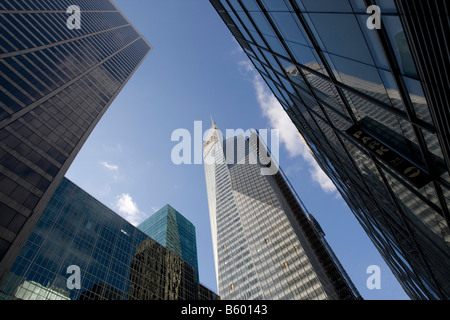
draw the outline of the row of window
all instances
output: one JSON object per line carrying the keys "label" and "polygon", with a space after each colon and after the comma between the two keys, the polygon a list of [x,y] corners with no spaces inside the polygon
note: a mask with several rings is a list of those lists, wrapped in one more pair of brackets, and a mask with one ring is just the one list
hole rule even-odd
{"label": "row of window", "polygon": [[[72,0],[44,1],[13,0],[3,0],[0,4],[0,10],[42,10],[46,11],[50,10],[55,11],[66,11],[69,6],[74,5]],[[85,11],[108,10],[115,11],[116,9],[110,0],[77,0],[76,3],[80,8],[81,10]]]}
{"label": "row of window", "polygon": [[[130,27],[123,29],[112,31],[106,34],[95,35],[88,38],[77,40],[71,43],[66,43],[57,47],[50,48],[26,54],[21,57],[13,57],[4,59],[0,65],[0,72],[4,74],[5,80],[2,84],[2,95],[9,93],[8,97],[1,102],[14,112],[30,104],[56,88],[73,79],[93,65],[101,61],[124,46],[136,37],[136,32]],[[121,64],[126,70],[121,80],[125,80],[143,56],[143,49],[141,45],[141,50],[127,60],[118,55],[119,62],[118,69]],[[42,74],[51,75],[53,81]],[[111,74],[114,76],[121,71],[117,70]]]}
{"label": "row of window", "polygon": [[[31,114],[28,114],[27,117],[14,122],[11,126],[15,134],[21,134],[21,139],[25,138],[40,149],[47,153],[53,158],[62,163],[67,156],[61,154],[61,152],[66,154],[72,150],[76,137],[72,135],[72,142],[65,142],[63,138],[53,141],[53,146],[45,141],[57,137],[50,129]],[[19,146],[11,146],[21,152],[29,159],[37,165],[39,169],[43,170],[51,176],[55,176],[58,170],[58,168],[50,162],[30,149],[26,143],[23,143]],[[5,165],[16,173],[28,180],[42,190],[45,190],[50,182],[41,177],[39,182],[39,175],[21,163],[16,161],[16,166],[8,165],[12,162],[4,160]],[[73,118],[77,121],[77,125],[69,124],[69,128],[72,128],[80,137],[87,128],[86,122],[81,122],[83,117],[70,117],[70,113],[66,118],[61,118],[61,116],[71,111],[70,105],[67,109],[64,103],[60,103],[56,95],[53,99],[55,104],[59,105],[60,110],[54,112],[55,116],[60,118],[57,120],[66,122]],[[8,186],[10,190],[7,194],[12,195],[13,199],[20,203],[20,199],[24,200],[25,205],[32,209],[37,202],[37,198],[29,194],[27,199],[26,193],[20,186],[13,190],[15,184],[9,184],[8,180]],[[67,130],[66,126],[61,133],[66,136],[70,134],[71,129]],[[28,120],[33,127],[33,131],[29,130],[28,125],[24,125]],[[47,122],[51,125],[55,119],[52,118]],[[83,87],[92,89],[95,86],[91,85]],[[9,140],[13,139],[15,135],[9,135]],[[54,130],[57,129],[57,124],[53,123]],[[38,137],[37,132],[41,134],[42,139]],[[36,109],[37,113],[43,109]],[[36,155],[32,158],[33,151]],[[10,144],[18,144],[10,141]],[[76,126],[80,124],[83,128]],[[48,111],[52,108],[48,106]],[[10,155],[9,159],[14,159]],[[91,102],[87,99],[86,103]],[[90,105],[99,105],[94,103]],[[90,81],[86,78],[85,81]]]}
{"label": "row of window", "polygon": [[[222,265],[220,272],[223,276],[222,276],[224,280],[231,279],[236,279],[236,272],[243,272],[236,266],[237,265],[233,263],[229,265]],[[266,254],[262,256],[259,254],[261,261],[256,264],[267,265],[268,261],[274,260],[273,262],[274,266],[279,259],[285,259],[285,256],[278,256],[271,254]],[[295,260],[288,259],[286,263],[293,266],[295,269],[295,265],[299,262],[303,264],[309,262],[304,255],[302,259],[291,258]],[[239,257],[233,256],[233,261],[239,261]],[[247,259],[244,263],[239,265],[243,266],[251,260]],[[293,252],[298,252],[298,246],[297,250],[291,248]],[[253,229],[250,225],[248,229]],[[254,243],[253,239],[251,243]]]}
{"label": "row of window", "polygon": [[[2,45],[4,53],[17,51],[34,48],[72,39],[78,37],[84,36],[129,24],[119,12],[86,12],[81,15],[82,29],[72,29],[67,28],[67,20],[69,15],[65,13],[44,13],[36,14],[32,13],[12,14],[3,13],[0,27],[4,41]],[[22,37],[16,37],[19,33]]]}

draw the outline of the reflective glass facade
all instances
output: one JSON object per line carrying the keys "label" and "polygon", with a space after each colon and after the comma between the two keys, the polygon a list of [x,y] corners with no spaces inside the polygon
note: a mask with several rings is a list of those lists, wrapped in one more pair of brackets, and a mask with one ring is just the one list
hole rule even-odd
{"label": "reflective glass facade", "polygon": [[198,264],[196,238],[195,226],[188,220],[172,207],[170,205],[166,205],[136,227],[159,243],[173,252],[195,268],[197,282],[198,280]]}
{"label": "reflective glass facade", "polygon": [[[201,285],[196,281],[194,268],[171,251],[167,249],[109,209],[70,181],[64,178],[51,200],[0,288],[0,299],[43,300],[179,300],[218,299],[218,296]],[[67,284],[74,272],[68,272],[69,266],[78,266],[80,271],[80,289],[70,289]]]}
{"label": "reflective glass facade", "polygon": [[[360,223],[410,297],[420,299],[448,299],[450,295],[450,236],[449,221],[450,187],[448,147],[448,86],[448,67],[448,52],[444,34],[448,27],[448,11],[442,1],[430,1],[425,9],[408,1],[318,0],[212,0],[210,1],[290,117],[322,168],[333,181]],[[367,25],[367,6],[375,4],[381,8],[381,29],[370,29]],[[427,41],[428,34],[432,34],[436,42]]]}
{"label": "reflective glass facade", "polygon": [[261,169],[266,167],[258,160],[265,151],[265,147],[258,142],[258,136],[254,132],[249,139],[242,135],[223,141],[219,130],[213,125],[213,132],[204,145],[205,171],[217,279],[219,294],[223,300],[311,300],[360,299],[359,294],[320,233],[306,214],[304,209],[282,173],[278,172],[273,175],[262,175]]}
{"label": "reflective glass facade", "polygon": [[0,2],[0,283],[33,229],[41,214],[76,155],[106,110],[151,49],[150,45],[135,29],[115,5],[110,0],[85,0],[75,1],[81,10],[81,29],[68,29],[67,21],[71,14],[66,13],[68,7],[75,3],[65,0],[50,0],[38,1],[6,0]]}

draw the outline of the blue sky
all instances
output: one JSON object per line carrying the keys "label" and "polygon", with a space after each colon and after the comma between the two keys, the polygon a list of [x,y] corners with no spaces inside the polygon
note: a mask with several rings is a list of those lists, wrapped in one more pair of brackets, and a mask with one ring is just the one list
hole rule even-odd
{"label": "blue sky", "polygon": [[[258,75],[252,69],[247,58],[209,2],[205,0],[115,0],[116,4],[153,46],[153,50],[111,106],[86,143],[67,174],[68,178],[133,224],[138,224],[168,202],[196,226],[200,281],[217,293],[204,171],[203,164],[178,165],[172,164],[171,153],[177,142],[170,141],[173,130],[183,128],[194,134],[194,121],[203,121],[203,132],[210,128],[212,116],[220,129],[280,129],[281,145],[279,162],[299,196],[324,229],[327,240],[364,299],[409,299],[406,295],[334,187],[319,169],[297,135],[292,124]],[[365,270],[371,265],[378,265],[381,270],[381,289],[369,290],[365,284],[369,276]]]}

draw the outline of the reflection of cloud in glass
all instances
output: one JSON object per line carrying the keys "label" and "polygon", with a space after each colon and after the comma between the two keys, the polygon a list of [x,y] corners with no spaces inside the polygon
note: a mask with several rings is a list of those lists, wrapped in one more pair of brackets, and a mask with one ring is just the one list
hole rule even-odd
{"label": "reflection of cloud in glass", "polygon": [[[325,193],[333,193],[337,191],[332,181],[324,173],[311,154],[306,150],[307,145],[300,143],[299,138],[303,139],[293,123],[276,98],[272,93],[267,91],[259,77],[255,76],[253,82],[253,84],[257,94],[257,99],[263,113],[269,120],[271,127],[280,129],[280,140],[288,151],[291,157],[301,155],[308,165],[312,180],[318,183]],[[285,69],[287,73],[294,77],[299,77],[299,70],[293,65]],[[309,65],[312,68],[321,68],[317,63]]]}

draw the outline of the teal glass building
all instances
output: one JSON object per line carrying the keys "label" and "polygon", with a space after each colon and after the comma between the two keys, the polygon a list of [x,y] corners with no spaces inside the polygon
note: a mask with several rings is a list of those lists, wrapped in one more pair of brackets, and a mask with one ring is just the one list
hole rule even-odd
{"label": "teal glass building", "polygon": [[[70,181],[65,177],[54,194],[29,238],[0,287],[0,300],[201,300],[211,300],[218,299],[217,295],[196,281],[196,271],[191,265],[132,225]],[[69,289],[67,283],[71,273],[67,272],[69,266],[78,266],[80,271],[80,289]]]}
{"label": "teal glass building", "polygon": [[199,280],[198,271],[198,263],[195,226],[187,219],[171,206],[167,204],[139,225],[136,227],[147,235],[162,245],[176,254],[192,266],[193,266],[196,272],[196,279]]}

